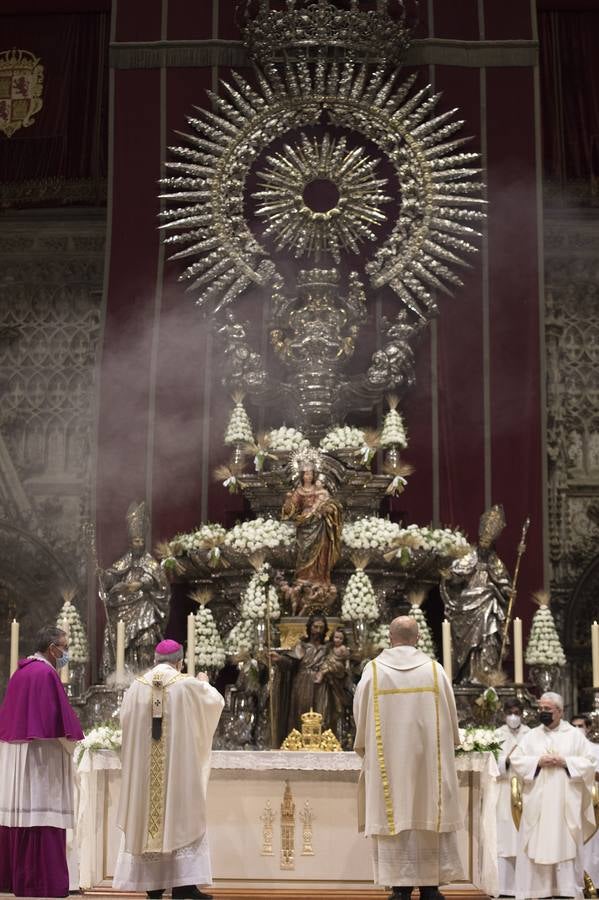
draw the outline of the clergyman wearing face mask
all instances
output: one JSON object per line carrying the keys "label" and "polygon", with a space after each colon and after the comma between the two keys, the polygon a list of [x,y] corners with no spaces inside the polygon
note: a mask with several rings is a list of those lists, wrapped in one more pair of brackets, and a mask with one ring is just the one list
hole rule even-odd
{"label": "clergyman wearing face mask", "polygon": [[502,748],[498,760],[498,766],[500,771],[498,804],[497,805],[497,834],[499,893],[506,896],[514,896],[514,886],[517,832],[514,825],[511,810],[511,787],[510,756],[529,729],[522,721],[523,711],[522,704],[515,698],[507,700],[504,705],[505,724],[497,729],[497,739],[502,742]]}
{"label": "clergyman wearing face mask", "polygon": [[541,696],[538,704],[540,724],[526,733],[510,757],[510,773],[517,776],[522,786],[522,817],[518,833],[515,878],[515,900],[539,897],[564,897],[581,898],[583,894],[583,844],[595,831],[592,791],[596,763],[584,733],[563,720],[563,698],[556,693],[548,692]]}
{"label": "clergyman wearing face mask", "polygon": [[[74,828],[74,776],[71,756],[83,733],[75,712],[71,707],[56,670],[68,662],[68,638],[65,631],[53,625],[42,627],[37,635],[35,653],[19,661],[17,670],[10,679],[0,714],[0,873],[0,893],[12,892],[18,896],[65,897],[70,889],[66,849],[66,830]],[[78,877],[72,887],[78,887]]]}

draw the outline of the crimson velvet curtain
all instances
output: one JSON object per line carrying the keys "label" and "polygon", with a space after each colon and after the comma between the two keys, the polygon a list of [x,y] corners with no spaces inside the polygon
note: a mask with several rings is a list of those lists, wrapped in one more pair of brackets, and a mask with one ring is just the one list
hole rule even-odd
{"label": "crimson velvet curtain", "polygon": [[539,29],[544,161],[544,175],[562,183],[572,179],[589,179],[599,173],[599,35],[599,4],[594,4],[596,9],[540,9],[538,19]]}
{"label": "crimson velvet curtain", "polygon": [[10,138],[0,134],[0,174],[3,205],[59,205],[72,202],[105,203],[105,185],[107,166],[107,104],[109,11],[42,13],[33,9],[20,14],[0,14],[0,51],[15,48],[28,51],[39,57],[44,69],[43,105],[31,126],[17,130]]}

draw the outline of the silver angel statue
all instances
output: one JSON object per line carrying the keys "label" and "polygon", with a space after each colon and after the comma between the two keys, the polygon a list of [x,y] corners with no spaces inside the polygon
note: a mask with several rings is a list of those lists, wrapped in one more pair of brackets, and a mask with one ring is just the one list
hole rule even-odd
{"label": "silver angel statue", "polygon": [[102,573],[101,583],[108,615],[104,637],[102,667],[105,678],[114,670],[117,622],[121,619],[125,625],[125,664],[133,671],[150,668],[153,663],[155,645],[162,639],[169,602],[168,583],[161,567],[151,554],[145,551],[146,516],[144,503],[131,503],[127,513],[127,524],[129,539],[129,551]]}
{"label": "silver angel statue", "polygon": [[481,683],[487,674],[500,668],[501,649],[506,616],[512,585],[508,571],[497,555],[494,544],[506,525],[502,506],[495,505],[485,512],[480,518],[478,546],[470,553],[454,561],[448,574],[441,584],[441,591],[445,606],[445,613],[451,625],[455,679],[459,683]]}

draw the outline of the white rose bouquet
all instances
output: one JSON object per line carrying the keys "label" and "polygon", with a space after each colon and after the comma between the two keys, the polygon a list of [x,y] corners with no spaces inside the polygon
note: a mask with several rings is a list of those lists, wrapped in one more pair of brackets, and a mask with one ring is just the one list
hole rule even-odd
{"label": "white rose bouquet", "polygon": [[405,566],[409,566],[412,560],[414,550],[431,553],[440,558],[453,559],[460,557],[469,552],[471,548],[467,540],[460,531],[446,528],[422,527],[412,523],[407,528],[399,529],[393,544],[396,549],[395,557]]}
{"label": "white rose bouquet", "polygon": [[320,444],[321,449],[326,452],[332,452],[336,450],[359,450],[365,445],[365,434],[364,430],[354,427],[348,426],[339,426],[330,431],[321,439]]}
{"label": "white rose bouquet", "polygon": [[394,394],[387,396],[387,400],[389,407],[389,411],[385,416],[380,440],[380,444],[383,448],[394,447],[405,449],[408,444],[406,430],[401,416],[397,409],[399,402],[399,398]]}
{"label": "white rose bouquet", "polygon": [[437,659],[437,654],[430,628],[421,607],[425,599],[426,595],[425,591],[418,590],[409,592],[407,599],[410,603],[409,615],[413,617],[418,624],[419,630],[419,636],[417,644],[417,648],[428,655],[432,659]]}
{"label": "white rose bouquet", "polygon": [[225,445],[240,445],[253,442],[253,435],[251,423],[243,404],[244,395],[240,392],[235,392],[233,396],[234,405],[225,434],[224,439]]}
{"label": "white rose bouquet", "polygon": [[230,656],[242,656],[253,653],[256,643],[256,631],[255,622],[249,619],[241,619],[230,631],[226,637],[224,643],[225,653]]}
{"label": "white rose bouquet", "polygon": [[352,557],[356,570],[350,577],[343,595],[341,617],[345,621],[362,621],[373,622],[379,620],[379,610],[372,583],[365,570],[369,560],[367,555],[353,553]]}
{"label": "white rose bouquet", "polygon": [[262,561],[257,567],[256,571],[250,580],[247,587],[242,596],[241,605],[241,615],[243,620],[257,621],[266,619],[268,609],[270,620],[279,619],[281,613],[277,591],[271,583],[272,569],[270,565]]}
{"label": "white rose bouquet", "polygon": [[176,535],[167,545],[170,551],[170,555],[174,557],[178,556],[187,555],[192,552],[198,552],[222,544],[227,533],[225,528],[221,525],[217,523],[204,523],[190,533],[181,533]]}
{"label": "white rose bouquet", "polygon": [[227,532],[224,543],[228,547],[241,554],[249,555],[255,552],[273,550],[279,548],[291,548],[295,537],[295,528],[291,523],[283,522],[267,517],[260,517],[256,519],[237,524]]}
{"label": "white rose bouquet", "polygon": [[389,624],[378,624],[372,623],[367,627],[366,636],[367,644],[376,652],[390,647],[389,634]]}
{"label": "white rose bouquet", "polygon": [[194,617],[195,621],[195,659],[196,667],[200,670],[206,669],[219,670],[225,665],[226,655],[222,640],[218,632],[212,612],[207,608],[211,598],[210,591],[198,591],[190,595],[200,606]]}
{"label": "white rose bouquet", "polygon": [[85,630],[79,613],[73,602],[75,591],[64,591],[63,596],[64,602],[56,621],[57,626],[66,630],[68,634],[69,651],[70,661],[74,663],[86,664],[89,660],[89,645]]}
{"label": "white rose bouquet", "polygon": [[472,752],[492,752],[496,759],[502,747],[503,741],[498,739],[495,727],[480,727],[470,726],[468,727],[459,729],[460,739],[460,745],[456,750],[456,755],[459,755]]}
{"label": "white rose bouquet", "polygon": [[400,533],[401,529],[399,525],[391,522],[387,519],[376,516],[365,516],[353,522],[344,523],[342,533],[342,541],[348,549],[368,552],[373,551],[385,552]]}
{"label": "white rose bouquet", "polygon": [[526,665],[537,666],[556,666],[563,667],[566,663],[566,658],[557,631],[550,607],[550,596],[545,592],[537,592],[533,597],[539,606],[533,618],[531,630],[525,656]]}
{"label": "white rose bouquet", "polygon": [[310,443],[299,430],[291,427],[282,426],[267,433],[268,440],[270,449],[275,452],[294,452],[302,448],[308,447]]}
{"label": "white rose bouquet", "polygon": [[86,734],[83,740],[78,743],[75,753],[75,760],[78,765],[83,757],[86,751],[112,750],[116,752],[120,751],[122,743],[122,730],[113,724],[108,723],[97,726]]}

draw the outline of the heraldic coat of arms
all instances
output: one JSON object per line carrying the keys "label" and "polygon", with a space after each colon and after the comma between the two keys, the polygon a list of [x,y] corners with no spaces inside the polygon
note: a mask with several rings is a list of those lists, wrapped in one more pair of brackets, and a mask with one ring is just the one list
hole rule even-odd
{"label": "heraldic coat of arms", "polygon": [[9,51],[0,52],[0,131],[9,137],[21,127],[27,127],[33,124],[35,114],[42,108],[43,68],[38,57],[28,51],[13,48]]}

